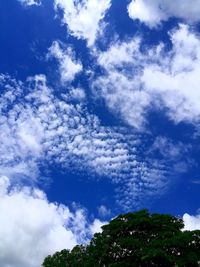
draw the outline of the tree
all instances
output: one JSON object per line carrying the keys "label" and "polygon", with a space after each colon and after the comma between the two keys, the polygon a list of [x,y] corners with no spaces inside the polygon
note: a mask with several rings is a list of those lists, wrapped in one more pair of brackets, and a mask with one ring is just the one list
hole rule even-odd
{"label": "tree", "polygon": [[81,245],[73,248],[71,252],[66,250],[56,253],[52,256],[48,256],[44,261],[43,266],[46,267],[94,267],[92,266],[101,267],[149,267],[154,266],[159,267],[171,267],[175,266],[186,267],[193,267],[200,266],[200,231],[182,231],[184,225],[182,220],[173,216],[162,214],[151,214],[146,210],[142,210],[138,212],[121,215],[110,221],[110,223],[102,227],[102,233],[95,234],[90,243],[86,246]]}

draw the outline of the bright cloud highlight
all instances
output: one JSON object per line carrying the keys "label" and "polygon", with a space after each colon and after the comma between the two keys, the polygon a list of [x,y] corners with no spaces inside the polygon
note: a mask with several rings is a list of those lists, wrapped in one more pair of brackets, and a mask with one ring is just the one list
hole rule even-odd
{"label": "bright cloud highlight", "polygon": [[183,122],[195,123],[199,120],[200,112],[200,108],[199,101],[200,97],[199,80],[200,58],[200,39],[198,35],[191,31],[188,25],[180,24],[178,28],[169,33],[172,45],[171,51],[165,51],[165,45],[162,43],[154,47],[150,47],[141,53],[140,49],[141,47],[140,40],[136,39],[125,42],[118,42],[114,44],[105,52],[99,53],[98,58],[99,65],[105,70],[105,74],[97,78],[92,84],[94,94],[104,98],[109,109],[116,115],[120,114],[123,119],[130,125],[140,130],[144,130],[147,124],[146,118],[149,110],[165,110],[169,118],[176,123]]}
{"label": "bright cloud highlight", "polygon": [[156,0],[152,1],[146,0],[133,0],[128,6],[128,12],[129,16],[133,19],[138,19],[143,22],[150,27],[155,27],[159,25],[163,21],[167,21],[169,18],[174,17],[185,20],[189,23],[199,22],[200,9],[199,0],[183,0],[185,1],[179,0],[174,1],[172,0]]}
{"label": "bright cloud highlight", "polygon": [[67,25],[70,33],[79,39],[86,39],[89,46],[93,45],[98,35],[101,34],[105,26],[103,19],[108,9],[110,8],[111,2],[110,0],[86,0],[82,1],[68,0],[55,0],[55,8],[61,8],[63,11],[63,23]]}
{"label": "bright cloud highlight", "polygon": [[79,242],[83,242],[87,241],[87,237],[92,236],[94,232],[99,231],[102,224],[99,220],[95,219],[93,223],[89,224],[86,217],[84,210],[78,209],[72,213],[67,206],[51,203],[47,199],[45,193],[37,189],[25,187],[15,187],[10,188],[10,180],[5,176],[0,178],[0,212],[1,216],[0,225],[0,237],[1,241],[0,246],[0,265],[4,267],[36,267],[40,266],[46,256],[60,250],[66,248],[70,249]]}
{"label": "bright cloud highlight", "polygon": [[186,212],[183,216],[184,226],[185,224],[184,230],[190,230],[188,231],[199,230],[200,228],[200,216],[199,214],[195,216],[187,214]]}

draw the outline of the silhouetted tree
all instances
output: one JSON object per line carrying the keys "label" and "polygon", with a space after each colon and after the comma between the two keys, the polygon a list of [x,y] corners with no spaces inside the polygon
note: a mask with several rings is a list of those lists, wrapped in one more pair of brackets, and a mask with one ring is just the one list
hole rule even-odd
{"label": "silhouetted tree", "polygon": [[56,253],[52,256],[49,256],[44,260],[43,267],[100,267],[149,267],[153,266],[168,267],[178,266],[185,267],[195,267],[200,266],[200,231],[182,231],[184,225],[182,220],[173,216],[162,214],[151,214],[146,210],[142,210],[138,212],[121,215],[110,221],[110,223],[102,227],[102,233],[95,234],[89,245],[85,246],[82,245],[74,247],[71,251],[65,250]]}

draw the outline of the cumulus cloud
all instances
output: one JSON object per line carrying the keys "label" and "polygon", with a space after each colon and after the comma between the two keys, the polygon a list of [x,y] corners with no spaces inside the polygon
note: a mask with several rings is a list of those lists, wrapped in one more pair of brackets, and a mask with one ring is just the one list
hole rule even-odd
{"label": "cumulus cloud", "polygon": [[184,226],[184,230],[190,230],[188,231],[196,230],[200,230],[200,215],[193,216],[186,213],[183,216]]}
{"label": "cumulus cloud", "polygon": [[111,2],[110,0],[86,0],[82,1],[68,0],[54,0],[55,8],[61,8],[63,11],[63,23],[66,24],[71,34],[79,39],[86,39],[89,46],[93,45],[98,35],[101,34],[105,26],[103,19],[108,9],[110,8]]}
{"label": "cumulus cloud", "polygon": [[101,227],[109,222],[103,222],[98,219],[95,219],[93,223],[90,227],[90,230],[93,235],[96,233],[98,233],[102,232],[102,228]]}
{"label": "cumulus cloud", "polygon": [[82,71],[82,65],[80,61],[76,60],[73,52],[71,48],[69,47],[65,49],[62,49],[60,45],[57,41],[54,41],[52,45],[49,49],[48,57],[54,57],[58,60],[59,66],[59,72],[62,84],[63,83],[70,82],[74,80],[75,76]]}
{"label": "cumulus cloud", "polygon": [[4,267],[36,267],[40,266],[46,256],[64,248],[70,249],[79,242],[86,242],[88,237],[94,234],[94,232],[99,231],[102,224],[103,223],[96,219],[89,225],[84,209],[78,209],[73,212],[70,211],[68,207],[54,203],[50,203],[43,192],[35,188],[22,187],[17,187],[11,188],[10,181],[6,176],[0,178],[0,212],[1,216],[0,225],[0,237],[1,241],[0,248],[0,265]]}
{"label": "cumulus cloud", "polygon": [[150,27],[155,27],[159,25],[163,21],[167,21],[169,18],[174,17],[185,20],[190,23],[198,22],[199,20],[200,8],[198,0],[183,0],[185,1],[179,0],[175,1],[169,0],[156,0],[152,1],[144,0],[133,0],[128,6],[128,13],[131,19],[138,19],[143,22]]}
{"label": "cumulus cloud", "polygon": [[[200,40],[199,36],[189,30],[189,27],[185,25],[180,25],[178,29],[174,31],[170,34],[173,47],[169,53],[165,53],[161,51],[159,63],[150,64],[145,67],[141,80],[147,93],[159,98],[160,98],[161,104],[168,108],[168,116],[177,123],[183,121],[194,123],[199,120],[200,110],[199,100],[200,96],[199,84],[200,80],[198,73],[200,68]],[[161,79],[163,83],[160,83]]]}
{"label": "cumulus cloud", "polygon": [[147,123],[146,116],[149,110],[162,110],[167,113],[170,119],[176,123],[183,122],[195,123],[199,120],[200,110],[199,100],[200,98],[199,82],[200,54],[200,37],[189,29],[188,25],[180,24],[178,28],[169,33],[170,38],[172,45],[172,49],[166,51],[165,45],[161,43],[157,46],[151,47],[141,52],[140,40],[136,39],[113,44],[107,51],[98,54],[98,61],[100,66],[105,70],[104,75],[99,76],[92,84],[94,93],[99,96],[104,98],[108,107],[115,115],[119,115],[129,124],[140,130],[144,129]]}

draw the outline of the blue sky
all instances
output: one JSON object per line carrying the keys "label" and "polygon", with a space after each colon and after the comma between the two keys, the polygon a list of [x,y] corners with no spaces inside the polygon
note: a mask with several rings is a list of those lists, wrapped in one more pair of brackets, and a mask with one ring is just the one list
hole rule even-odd
{"label": "blue sky", "polygon": [[[75,244],[87,242],[94,232],[99,231],[101,225],[120,213],[146,208],[153,212],[163,212],[183,217],[187,229],[196,229],[200,227],[199,205],[200,107],[200,20],[200,5],[198,0],[179,0],[175,1],[163,0],[150,1],[144,0],[48,0],[15,0],[11,1],[4,0],[0,1],[0,108],[1,112],[0,121],[0,212],[1,216],[0,229],[1,248],[0,265],[4,267],[38,267],[46,255],[65,248],[72,248]],[[16,248],[14,240],[20,244]]]}

